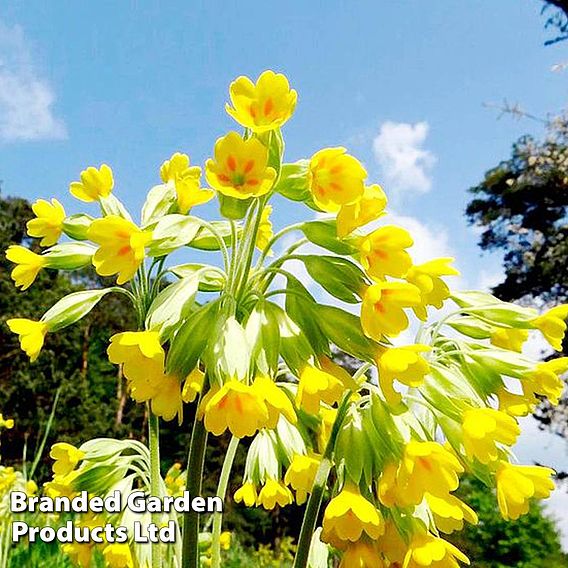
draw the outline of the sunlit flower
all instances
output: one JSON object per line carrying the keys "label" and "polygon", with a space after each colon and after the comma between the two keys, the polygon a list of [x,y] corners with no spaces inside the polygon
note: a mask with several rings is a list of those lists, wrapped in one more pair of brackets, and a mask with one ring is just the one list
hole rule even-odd
{"label": "sunlit flower", "polygon": [[478,524],[478,516],[469,506],[453,495],[449,494],[442,497],[437,496],[426,493],[425,495],[426,501],[433,515],[436,526],[440,531],[449,534],[455,531],[462,530],[464,525],[464,521],[474,524]]}
{"label": "sunlit flower", "polygon": [[337,409],[320,406],[319,412],[320,422],[317,439],[320,452],[323,452],[329,440],[333,425],[337,416]]}
{"label": "sunlit flower", "polygon": [[220,535],[219,541],[222,550],[229,550],[231,545],[232,535],[233,534],[229,531],[223,531]]}
{"label": "sunlit flower", "polygon": [[515,520],[528,512],[531,498],[540,499],[547,498],[555,487],[554,483],[551,478],[555,473],[552,469],[539,466],[528,466],[514,465],[501,460],[496,471],[497,494],[500,511],[504,519]]}
{"label": "sunlit flower", "polygon": [[54,464],[52,466],[53,474],[61,476],[65,476],[75,469],[76,465],[84,458],[85,453],[72,445],[64,442],[60,442],[54,444],[51,448],[50,457],[55,460]]}
{"label": "sunlit flower", "polygon": [[384,533],[377,542],[377,546],[386,558],[391,564],[386,563],[393,568],[398,568],[402,565],[408,548],[406,543],[401,536],[397,527],[391,519],[387,519],[385,523],[385,529]]}
{"label": "sunlit flower", "polygon": [[310,365],[306,365],[301,372],[296,399],[296,404],[310,414],[318,414],[321,400],[330,406],[337,403],[341,397],[345,389],[343,383],[333,375],[323,370]]}
{"label": "sunlit flower", "polygon": [[44,484],[43,489],[43,493],[52,499],[59,496],[71,498],[77,494],[74,483],[75,480],[79,474],[79,470],[74,470],[64,476],[54,475],[52,480]]}
{"label": "sunlit flower", "polygon": [[0,415],[0,428],[11,429],[14,427],[14,420],[10,418],[4,418],[1,412]]}
{"label": "sunlit flower", "polygon": [[70,193],[81,201],[88,202],[96,201],[102,198],[109,196],[114,186],[114,181],[111,168],[107,164],[102,164],[99,169],[93,167],[89,167],[81,172],[80,178],[80,182],[75,181],[70,184]]}
{"label": "sunlit flower", "polygon": [[524,394],[528,397],[535,394],[546,396],[553,405],[557,405],[564,390],[564,384],[560,376],[568,371],[568,357],[561,357],[536,364],[535,368],[524,375],[522,381],[522,386]]}
{"label": "sunlit flower", "polygon": [[370,186],[366,186],[363,193],[360,198],[352,203],[342,205],[337,215],[337,234],[339,238],[343,238],[347,236],[356,229],[365,225],[377,219],[383,215],[387,202],[387,198],[382,188],[375,184]]}
{"label": "sunlit flower", "polygon": [[256,392],[258,396],[264,403],[268,411],[268,420],[265,427],[271,429],[275,429],[281,415],[285,417],[291,424],[297,423],[297,417],[290,399],[283,390],[276,385],[273,380],[265,376],[258,376],[253,383],[252,387]]}
{"label": "sunlit flower", "polygon": [[469,565],[470,561],[460,550],[450,543],[429,533],[420,533],[415,534],[411,541],[404,560],[403,568],[422,568],[426,567],[445,568],[459,568],[458,560]]}
{"label": "sunlit flower", "polygon": [[43,346],[45,338],[49,328],[47,323],[23,318],[13,318],[5,321],[12,332],[20,335],[20,344],[21,348],[29,357],[31,362],[34,362],[38,357]]}
{"label": "sunlit flower", "polygon": [[257,133],[261,133],[281,127],[291,116],[294,112],[297,100],[297,92],[290,88],[288,80],[285,75],[275,73],[271,70],[262,72],[255,85],[248,77],[240,76],[230,84],[230,97],[233,108],[227,103],[225,107],[227,113],[243,126]]}
{"label": "sunlit flower", "polygon": [[129,545],[126,543],[113,543],[106,546],[103,551],[104,560],[109,568],[134,568],[134,563]]}
{"label": "sunlit flower", "polygon": [[348,544],[342,558],[339,568],[384,568],[386,565],[379,554],[376,543],[366,539],[362,539]]}
{"label": "sunlit flower", "polygon": [[198,166],[190,166],[190,159],[188,155],[177,152],[171,156],[169,160],[164,161],[160,169],[161,177],[164,183],[173,186],[176,192],[178,207],[182,214],[186,214],[193,206],[205,203],[214,197],[214,191],[201,188],[201,168]]}
{"label": "sunlit flower", "polygon": [[356,201],[364,194],[364,181],[368,173],[357,159],[346,153],[346,148],[337,148],[326,148],[315,153],[310,160],[308,172],[308,182],[314,201],[319,208],[328,212],[337,212],[342,206]]}
{"label": "sunlit flower", "polygon": [[243,502],[247,507],[251,507],[255,505],[257,501],[257,493],[255,485],[251,481],[246,482],[235,492],[234,497],[235,502],[239,503]]}
{"label": "sunlit flower", "polygon": [[145,248],[152,239],[152,233],[148,231],[143,231],[130,221],[115,215],[110,215],[92,222],[87,232],[88,238],[100,246],[93,256],[92,262],[98,274],[106,276],[118,274],[117,283],[123,284],[132,278],[144,260],[145,254]]}
{"label": "sunlit flower", "polygon": [[186,403],[190,403],[194,401],[198,394],[202,391],[204,382],[205,374],[197,367],[195,367],[186,378],[182,390],[182,400]]}
{"label": "sunlit flower", "polygon": [[379,228],[359,240],[360,261],[368,275],[373,278],[383,280],[386,275],[401,277],[407,272],[412,265],[411,257],[405,249],[413,246],[413,240],[408,231],[400,227],[390,225]]}
{"label": "sunlit flower", "polygon": [[214,149],[214,159],[208,159],[206,163],[206,177],[209,184],[215,189],[224,195],[241,199],[261,196],[269,192],[276,177],[276,172],[272,167],[268,167],[268,151],[258,139],[252,138],[245,140],[236,132],[230,132],[225,136],[218,139]]}
{"label": "sunlit flower", "polygon": [[304,455],[296,454],[293,459],[288,468],[285,475],[284,480],[286,484],[291,486],[296,492],[296,502],[300,505],[306,502],[307,494],[311,493],[315,477],[319,467],[320,459],[312,455]]}
{"label": "sunlit flower", "polygon": [[22,291],[30,287],[35,280],[40,270],[48,264],[48,258],[37,254],[30,250],[20,245],[12,245],[7,248],[6,253],[6,258],[11,262],[16,264],[11,273],[11,277],[15,283],[16,287],[20,287]]}
{"label": "sunlit flower", "polygon": [[529,337],[529,331],[524,329],[504,328],[496,328],[491,334],[490,340],[491,344],[501,348],[517,352],[522,352],[523,345]]}
{"label": "sunlit flower", "polygon": [[419,265],[415,265],[411,267],[405,277],[408,282],[415,285],[420,291],[422,300],[420,305],[413,308],[416,315],[423,321],[427,319],[427,306],[431,305],[438,309],[442,308],[444,302],[450,295],[450,291],[446,283],[442,280],[442,276],[460,275],[459,271],[449,264],[455,260],[452,258],[437,258]]}
{"label": "sunlit flower", "polygon": [[181,425],[183,414],[183,404],[180,381],[175,376],[168,374],[163,374],[158,383],[155,394],[151,397],[151,408],[153,413],[168,422],[176,417]]}
{"label": "sunlit flower", "polygon": [[555,307],[549,310],[544,314],[536,318],[531,322],[534,327],[539,329],[551,346],[557,351],[562,351],[562,343],[567,327],[566,320],[568,317],[568,304],[564,304]]}
{"label": "sunlit flower", "polygon": [[36,217],[27,222],[27,229],[29,237],[42,238],[40,242],[40,246],[51,246],[57,243],[62,232],[63,222],[65,218],[65,211],[62,205],[57,199],[53,198],[50,202],[39,198],[31,207]]}
{"label": "sunlit flower", "polygon": [[265,509],[270,510],[274,509],[276,505],[283,507],[293,503],[293,496],[290,490],[280,481],[268,478],[258,494],[257,504],[262,505]]}
{"label": "sunlit flower", "polygon": [[72,542],[63,544],[61,547],[62,551],[70,557],[75,565],[79,566],[79,568],[89,568],[93,565],[91,564],[94,546],[94,542],[87,542],[85,543],[72,541]]}
{"label": "sunlit flower", "polygon": [[[271,205],[266,205],[261,213],[261,217],[255,245],[260,251],[264,251],[268,245],[273,236],[273,226],[270,220],[270,216],[273,210]],[[267,255],[272,257],[273,253],[270,250]]]}
{"label": "sunlit flower", "polygon": [[528,388],[527,393],[518,394],[512,393],[503,387],[501,387],[497,390],[496,394],[499,404],[498,409],[512,416],[526,416],[531,413],[532,413],[539,401],[534,392],[529,389]]}
{"label": "sunlit flower", "polygon": [[419,306],[421,301],[419,289],[415,285],[398,282],[379,282],[368,287],[364,294],[361,311],[361,321],[364,332],[370,338],[380,341],[383,335],[396,336],[409,326],[408,316],[404,313],[404,308]]}

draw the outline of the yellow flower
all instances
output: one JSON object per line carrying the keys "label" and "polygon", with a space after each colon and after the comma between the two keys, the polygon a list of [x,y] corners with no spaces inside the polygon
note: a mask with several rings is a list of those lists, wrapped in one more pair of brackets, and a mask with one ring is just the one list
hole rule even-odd
{"label": "yellow flower", "polygon": [[227,103],[225,107],[227,113],[241,125],[257,133],[261,133],[281,127],[291,116],[294,112],[297,100],[297,92],[290,88],[288,80],[285,75],[275,73],[271,70],[266,70],[259,77],[255,85],[248,77],[240,76],[230,84],[230,97],[233,108]]}
{"label": "yellow flower", "polygon": [[11,245],[6,251],[6,259],[18,265],[11,271],[11,278],[14,280],[16,287],[20,287],[22,291],[30,287],[35,280],[40,270],[48,264],[47,257],[39,255],[24,247],[19,245]]}
{"label": "yellow flower", "polygon": [[396,282],[379,282],[368,287],[364,294],[361,311],[361,321],[364,332],[370,338],[380,341],[383,335],[396,336],[409,326],[408,318],[403,308],[419,306],[421,300],[419,289],[411,284]]}
{"label": "yellow flower", "polygon": [[364,539],[362,539],[348,545],[343,555],[339,568],[384,568],[386,565],[380,557],[376,544],[374,542]]}
{"label": "yellow flower", "polygon": [[546,396],[554,405],[558,404],[560,397],[564,390],[564,384],[560,377],[562,375],[568,371],[568,357],[561,357],[537,364],[534,369],[523,375],[522,385],[523,391],[526,397],[536,394]]}
{"label": "yellow flower", "polygon": [[463,432],[463,442],[466,455],[471,459],[475,458],[484,465],[497,459],[499,455],[497,443],[511,447],[516,441],[520,433],[520,429],[515,419],[503,412],[490,408],[477,408],[468,410],[464,413],[462,422]]}
{"label": "yellow flower", "polygon": [[383,215],[387,202],[387,198],[382,188],[379,185],[375,184],[370,186],[366,186],[362,195],[359,199],[352,203],[342,205],[337,215],[337,234],[339,238],[343,238],[347,236],[356,229],[365,225],[377,219]]}
{"label": "yellow flower", "polygon": [[321,452],[325,450],[335,421],[337,416],[337,409],[332,408],[320,407],[319,416],[321,420],[317,437],[318,447]]}
{"label": "yellow flower", "polygon": [[452,258],[437,258],[419,265],[415,265],[411,267],[405,277],[408,282],[415,285],[420,291],[422,300],[420,305],[413,308],[416,315],[423,321],[427,319],[427,313],[426,306],[431,305],[438,309],[442,308],[444,302],[450,295],[450,291],[447,285],[441,278],[441,276],[459,275],[459,272],[449,264],[455,260]]}
{"label": "yellow flower", "polygon": [[20,342],[21,348],[29,357],[31,362],[34,362],[38,357],[43,346],[45,337],[48,331],[48,323],[22,318],[13,318],[6,321],[10,330],[20,336]]}
{"label": "yellow flower", "polygon": [[526,394],[518,394],[512,393],[501,386],[496,393],[499,405],[498,409],[512,416],[526,416],[531,413],[539,402],[534,393],[531,391]]}
{"label": "yellow flower", "polygon": [[62,551],[70,557],[75,564],[81,568],[90,568],[92,564],[91,563],[94,545],[92,542],[84,543],[74,541],[74,542],[63,544],[61,547]]}
{"label": "yellow flower", "polygon": [[235,492],[234,497],[235,502],[239,503],[243,502],[247,507],[251,507],[255,505],[257,501],[257,493],[255,485],[251,481],[246,482]]}
{"label": "yellow flower", "polygon": [[562,351],[562,343],[567,327],[566,320],[568,317],[568,304],[564,304],[555,307],[549,310],[544,314],[536,318],[531,322],[534,327],[539,329],[551,346],[557,351]]}
{"label": "yellow flower", "polygon": [[240,381],[233,379],[224,384],[220,389],[213,388],[204,398],[201,405],[201,412],[204,416],[204,422],[206,429],[216,435],[220,435],[228,428],[234,436],[240,438],[253,435],[256,431],[265,426],[269,418],[269,413],[265,403],[254,388]]}
{"label": "yellow flower", "polygon": [[402,566],[403,561],[408,548],[406,543],[401,536],[393,520],[387,519],[385,523],[385,530],[384,534],[377,542],[377,546],[391,564],[386,564],[393,568]]}
{"label": "yellow flower", "polygon": [[460,550],[450,543],[429,533],[416,533],[413,537],[411,541],[403,563],[404,568],[422,568],[430,566],[433,568],[459,568],[458,560],[469,565],[470,561]]}
{"label": "yellow flower", "polygon": [[220,540],[219,538],[220,545],[223,550],[229,550],[231,545],[232,533],[229,531],[223,531],[220,535]]}
{"label": "yellow flower", "polygon": [[[273,236],[273,226],[270,220],[270,216],[273,210],[271,205],[266,205],[262,212],[255,245],[260,251],[264,251],[268,245]],[[273,253],[270,250],[267,255],[272,257]]]}
{"label": "yellow flower", "polygon": [[344,385],[340,380],[330,373],[310,365],[306,365],[301,372],[296,398],[296,404],[310,414],[318,414],[321,400],[330,406],[337,403],[341,397],[345,389]]}
{"label": "yellow flower", "polygon": [[464,525],[464,521],[474,524],[478,524],[478,517],[474,510],[459,499],[453,495],[449,494],[443,497],[433,495],[426,493],[425,495],[426,501],[433,515],[436,526],[440,531],[449,534],[455,531],[462,530]]}
{"label": "yellow flower", "polygon": [[37,217],[27,222],[27,230],[29,236],[38,238],[43,237],[39,244],[42,246],[51,246],[56,244],[62,232],[62,228],[65,217],[65,211],[62,205],[57,199],[53,198],[50,202],[39,198],[32,206],[32,210]]}
{"label": "yellow flower", "polygon": [[370,502],[361,495],[357,486],[352,483],[346,483],[340,493],[330,501],[325,510],[321,537],[322,541],[329,543],[338,548],[349,542],[358,541],[365,532],[374,541],[384,533],[384,520],[379,510]]}
{"label": "yellow flower", "polygon": [[105,547],[103,551],[104,560],[109,568],[134,568],[134,563],[129,545],[125,543],[112,543]]}
{"label": "yellow flower", "polygon": [[145,258],[145,248],[152,239],[152,233],[148,231],[143,231],[130,221],[116,215],[110,215],[92,222],[87,232],[88,238],[100,246],[93,256],[92,262],[98,274],[105,276],[118,274],[117,283],[123,284],[132,278]]}
{"label": "yellow flower", "polygon": [[183,417],[183,404],[180,381],[175,376],[168,374],[163,374],[157,385],[156,393],[151,397],[151,409],[154,414],[161,417],[166,421],[170,421],[177,416],[180,425]]}
{"label": "yellow flower", "polygon": [[76,469],[64,476],[54,475],[52,480],[44,484],[43,489],[44,494],[52,498],[60,496],[72,498],[78,493],[75,490],[74,482],[79,473]]}
{"label": "yellow flower", "polygon": [[77,198],[85,202],[92,202],[109,196],[114,186],[114,181],[111,168],[107,164],[102,164],[98,170],[94,167],[89,167],[80,173],[81,182],[72,182],[70,185],[70,193]]}
{"label": "yellow flower", "polygon": [[198,166],[190,166],[190,160],[189,155],[175,152],[169,160],[164,161],[160,169],[161,177],[164,183],[173,186],[176,192],[178,206],[181,213],[186,214],[193,206],[205,203],[214,197],[214,191],[207,189],[202,189],[200,180],[201,176],[201,168]]}
{"label": "yellow flower", "polygon": [[267,510],[273,510],[277,504],[281,507],[292,504],[294,500],[292,494],[288,488],[280,481],[268,478],[258,495],[257,504],[262,506]]}
{"label": "yellow flower", "polygon": [[363,267],[372,278],[382,280],[387,275],[398,277],[404,276],[412,265],[411,257],[405,249],[413,245],[413,239],[406,230],[396,226],[390,225],[379,228],[359,240],[360,261]]}
{"label": "yellow flower", "polygon": [[296,492],[296,502],[300,505],[306,502],[307,494],[311,493],[315,477],[319,467],[320,459],[312,455],[304,455],[296,454],[293,459],[288,468],[284,478],[285,483],[293,488]]}
{"label": "yellow flower", "polygon": [[208,159],[206,163],[206,179],[210,185],[224,195],[241,199],[262,196],[269,192],[276,177],[276,172],[272,167],[268,167],[268,151],[258,139],[252,138],[245,140],[236,132],[230,132],[224,137],[217,139],[214,150],[214,159]]}
{"label": "yellow flower", "polygon": [[205,374],[197,367],[195,367],[186,378],[184,384],[182,391],[182,398],[183,402],[188,403],[193,402],[199,393],[202,391],[204,382]]}
{"label": "yellow flower", "polygon": [[323,149],[315,153],[310,160],[308,172],[308,182],[313,199],[317,206],[321,209],[328,212],[338,212],[342,206],[356,201],[364,194],[364,181],[368,173],[357,159],[346,153],[346,149],[341,147]]}
{"label": "yellow flower", "polygon": [[12,429],[14,426],[14,420],[12,419],[5,419],[1,413],[0,414],[0,428]]}
{"label": "yellow flower", "polygon": [[542,499],[548,497],[555,486],[551,478],[554,474],[553,469],[537,466],[528,466],[514,465],[504,461],[500,461],[496,473],[497,494],[499,507],[503,518],[507,520],[515,520],[528,512],[531,498]]}
{"label": "yellow flower", "polygon": [[505,349],[517,352],[522,352],[522,348],[529,336],[529,331],[524,329],[504,328],[496,328],[491,334],[490,341],[492,345]]}
{"label": "yellow flower", "polygon": [[292,404],[289,398],[269,377],[260,376],[255,379],[252,387],[256,392],[258,397],[264,402],[268,411],[268,420],[265,427],[271,429],[275,429],[281,414],[292,424],[297,423],[297,417]]}
{"label": "yellow flower", "polygon": [[53,473],[58,476],[65,476],[73,471],[77,465],[84,457],[85,453],[72,445],[63,442],[53,444],[50,453],[50,457],[55,460],[54,464],[52,466]]}
{"label": "yellow flower", "polygon": [[429,346],[418,344],[392,348],[387,348],[380,353],[377,358],[377,364],[379,372],[379,382],[384,396],[388,403],[392,405],[397,405],[401,399],[401,395],[393,389],[393,382],[395,379],[404,384],[410,387],[418,387],[423,383],[425,375],[429,373],[430,368],[428,363],[421,355],[422,352],[426,352],[430,350]]}

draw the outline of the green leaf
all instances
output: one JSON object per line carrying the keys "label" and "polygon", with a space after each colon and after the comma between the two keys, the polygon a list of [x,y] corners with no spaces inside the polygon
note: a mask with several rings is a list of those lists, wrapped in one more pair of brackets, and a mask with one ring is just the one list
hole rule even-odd
{"label": "green leaf", "polygon": [[169,271],[181,278],[186,278],[199,271],[199,290],[206,292],[217,292],[222,290],[226,283],[226,276],[223,270],[215,266],[195,263],[187,263],[169,268]]}
{"label": "green leaf", "polygon": [[310,221],[302,224],[299,228],[304,234],[309,241],[321,247],[340,255],[352,255],[357,253],[357,249],[348,239],[342,240],[337,237],[336,219],[330,219],[328,220],[322,220]]}
{"label": "green leaf", "polygon": [[[201,227],[196,236],[189,244],[190,247],[198,249],[211,251],[220,250],[220,245],[217,239],[207,227]],[[231,239],[231,226],[229,222],[225,221],[214,221],[210,223],[220,235],[225,244],[229,246]],[[237,234],[242,233],[242,228],[238,226],[237,229]]]}
{"label": "green leaf", "polygon": [[308,178],[307,176],[309,160],[302,160],[291,164],[283,164],[281,168],[280,178],[274,190],[290,200],[297,201],[305,201],[311,197],[310,191],[308,185]]}
{"label": "green leaf", "polygon": [[168,214],[176,203],[177,198],[175,188],[168,184],[162,184],[152,187],[148,193],[142,209],[141,219],[143,228],[157,221]]}
{"label": "green leaf", "polygon": [[185,245],[192,241],[197,234],[201,225],[194,217],[177,214],[171,214],[161,218],[155,225],[152,230],[152,240],[148,248],[148,255],[152,257],[157,257],[164,256]]}

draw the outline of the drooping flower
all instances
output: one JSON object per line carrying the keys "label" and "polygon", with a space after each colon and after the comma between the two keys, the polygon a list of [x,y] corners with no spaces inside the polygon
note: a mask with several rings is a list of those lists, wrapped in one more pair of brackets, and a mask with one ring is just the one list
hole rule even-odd
{"label": "drooping flower", "polygon": [[205,374],[197,367],[195,367],[186,378],[184,384],[182,391],[182,400],[186,403],[190,403],[194,401],[198,394],[202,391],[204,382]]}
{"label": "drooping flower", "polygon": [[265,376],[258,376],[253,383],[252,387],[256,392],[258,396],[264,403],[268,411],[268,419],[265,427],[271,429],[275,429],[281,415],[285,417],[291,424],[295,424],[298,420],[291,401],[287,395],[275,384],[273,380]]}
{"label": "drooping flower", "polygon": [[12,332],[20,335],[20,343],[21,349],[30,357],[30,362],[34,362],[38,357],[43,346],[45,337],[49,329],[48,323],[40,321],[35,321],[24,318],[13,318],[5,321]]}
{"label": "drooping flower", "polygon": [[22,291],[27,289],[32,285],[41,269],[48,265],[48,258],[37,254],[30,250],[20,245],[10,245],[6,251],[6,258],[17,265],[13,269],[11,273],[11,277],[15,283],[16,287],[20,287]]}
{"label": "drooping flower", "polygon": [[503,518],[507,520],[515,520],[528,512],[531,498],[542,499],[548,497],[555,486],[551,478],[555,474],[552,469],[539,466],[530,466],[514,465],[504,461],[500,461],[495,474],[497,489],[498,504]]}
{"label": "drooping flower", "polygon": [[437,258],[419,265],[415,265],[411,267],[405,277],[408,282],[415,285],[420,291],[422,300],[420,305],[413,308],[416,315],[424,322],[427,318],[427,306],[431,305],[438,309],[442,308],[444,302],[450,295],[450,291],[446,283],[442,280],[442,276],[460,275],[459,271],[449,264],[455,260],[452,258]]}
{"label": "drooping flower", "polygon": [[293,488],[296,492],[296,502],[300,505],[306,501],[307,495],[311,492],[316,474],[320,463],[320,459],[313,455],[306,455],[296,454],[294,457],[287,470],[284,479],[285,483]]}
{"label": "drooping flower", "polygon": [[220,388],[212,388],[202,401],[199,413],[204,416],[204,422],[206,429],[215,435],[221,435],[227,428],[235,436],[239,438],[253,435],[258,430],[267,424],[269,417],[269,413],[265,403],[254,388],[236,379],[231,379]]}
{"label": "drooping flower", "polygon": [[441,568],[459,568],[458,560],[469,565],[471,561],[460,550],[450,543],[429,533],[423,532],[414,533],[403,563],[404,568],[422,568],[426,567]]}
{"label": "drooping flower", "polygon": [[93,202],[110,195],[114,186],[114,181],[111,168],[107,164],[102,164],[99,169],[93,167],[89,167],[80,174],[81,181],[75,181],[70,184],[70,192],[76,198],[85,202]]}
{"label": "drooping flower", "polygon": [[65,218],[65,211],[62,205],[57,199],[53,198],[50,202],[39,198],[31,207],[36,217],[27,222],[27,231],[29,236],[43,239],[39,242],[41,246],[51,246],[57,243],[62,232],[63,222]]}
{"label": "drooping flower", "polygon": [[154,414],[161,417],[166,421],[172,421],[177,415],[180,425],[183,417],[183,402],[180,382],[175,376],[168,374],[163,374],[159,380],[155,394],[151,397],[151,409]]}
{"label": "drooping flower", "polygon": [[551,346],[557,351],[562,351],[562,342],[567,328],[566,319],[568,319],[568,304],[564,304],[552,308],[542,315],[536,318],[531,322],[534,327],[539,329]]}
{"label": "drooping flower", "polygon": [[222,550],[229,550],[231,546],[232,534],[230,531],[223,531],[220,535],[219,541]]}
{"label": "drooping flower", "polygon": [[53,473],[58,476],[65,476],[73,471],[77,465],[84,457],[85,453],[72,445],[64,442],[60,442],[54,444],[51,448],[50,457],[55,460],[54,464],[52,466]]}
{"label": "drooping flower", "polygon": [[405,275],[412,265],[412,260],[406,249],[413,245],[413,240],[409,233],[403,228],[391,225],[387,225],[379,228],[368,235],[360,239],[359,244],[360,257],[361,263],[368,275],[375,279],[383,280],[386,275],[397,277]]}
{"label": "drooping flower", "polygon": [[257,504],[262,506],[267,510],[273,510],[277,504],[281,507],[292,504],[294,500],[291,491],[285,486],[283,482],[268,478],[258,494]]}
{"label": "drooping flower", "polygon": [[385,523],[385,533],[378,539],[377,544],[379,549],[386,558],[390,564],[386,563],[393,568],[402,566],[407,550],[407,543],[403,539],[396,525],[391,519],[387,519]]}
{"label": "drooping flower", "polygon": [[214,192],[209,189],[205,189],[201,188],[201,168],[198,166],[190,166],[190,159],[188,155],[177,152],[171,156],[169,160],[164,161],[160,169],[160,174],[164,183],[173,186],[176,192],[178,207],[182,214],[186,214],[193,206],[205,203],[214,197]]}
{"label": "drooping flower", "polygon": [[537,363],[534,369],[528,372],[523,375],[522,384],[523,391],[526,397],[536,394],[546,396],[553,405],[557,405],[564,390],[564,384],[560,376],[568,371],[568,357],[561,357],[544,362]]}
{"label": "drooping flower", "polygon": [[364,332],[370,338],[380,341],[383,335],[396,336],[409,326],[408,316],[404,313],[404,308],[419,306],[421,301],[419,288],[411,284],[398,282],[379,282],[368,287],[364,294],[361,311],[361,321]]}
{"label": "drooping flower", "polygon": [[248,77],[241,76],[231,83],[229,91],[232,105],[226,104],[225,108],[227,113],[240,124],[256,133],[263,133],[281,127],[291,116],[294,112],[297,100],[297,92],[291,88],[285,75],[275,73],[271,70],[266,70],[260,75],[255,85]]}
{"label": "drooping flower", "polygon": [[246,482],[235,492],[234,497],[235,502],[239,503],[243,502],[247,507],[251,507],[255,505],[258,497],[255,485],[251,481]]}
{"label": "drooping flower", "polygon": [[269,192],[276,177],[276,172],[273,168],[268,166],[268,149],[256,138],[243,139],[237,132],[230,132],[225,136],[218,139],[214,149],[214,159],[208,159],[206,163],[206,179],[211,186],[224,195],[241,199],[262,196]]}
{"label": "drooping flower", "polygon": [[[255,245],[260,251],[264,251],[268,245],[273,236],[273,226],[270,220],[270,216],[273,210],[271,205],[266,205],[261,213],[261,217]],[[272,256],[274,254],[270,251],[268,251],[268,256]]]}
{"label": "drooping flower", "polygon": [[73,542],[63,544],[61,547],[62,551],[72,559],[73,563],[81,568],[90,568],[92,565],[92,558],[94,546],[94,542],[81,543],[83,542]]}
{"label": "drooping flower", "polygon": [[332,374],[311,365],[306,365],[301,372],[296,399],[296,404],[310,414],[318,414],[321,400],[330,406],[338,402],[344,392],[345,388],[342,382]]}
{"label": "drooping flower", "polygon": [[134,563],[129,545],[126,543],[113,543],[106,546],[103,551],[103,556],[106,563],[110,568],[134,568]]}
{"label": "drooping flower", "polygon": [[529,337],[529,331],[524,329],[504,328],[496,328],[491,334],[490,340],[491,344],[501,348],[521,353],[523,345]]}
{"label": "drooping flower", "polygon": [[143,231],[130,221],[115,215],[109,215],[101,219],[98,219],[92,222],[87,232],[88,238],[100,246],[93,256],[92,262],[98,274],[105,276],[118,274],[117,283],[123,284],[132,278],[144,260],[145,254],[145,248],[152,239],[152,231]]}
{"label": "drooping flower", "polygon": [[358,541],[364,533],[370,538],[374,540],[381,536],[384,532],[384,520],[380,512],[372,503],[362,496],[357,486],[350,482],[345,484],[341,492],[330,501],[325,510],[321,540],[339,548],[348,543]]}
{"label": "drooping flower", "polygon": [[339,238],[343,238],[347,236],[356,229],[365,225],[377,219],[383,215],[387,202],[387,198],[382,188],[379,185],[375,184],[370,186],[365,186],[364,192],[360,198],[352,203],[342,205],[337,215],[337,234]]}
{"label": "drooping flower", "polygon": [[423,358],[421,354],[430,350],[429,346],[417,344],[397,347],[382,349],[377,358],[377,364],[379,372],[379,382],[384,396],[388,403],[392,405],[398,404],[401,399],[401,395],[393,389],[393,382],[395,379],[409,387],[418,387],[424,382],[424,378],[430,369],[428,362]]}
{"label": "drooping flower", "polygon": [[443,497],[432,495],[426,492],[425,497],[426,501],[433,515],[436,526],[441,532],[448,534],[463,529],[464,521],[474,524],[478,524],[478,517],[474,510],[469,507],[469,506],[453,495],[449,494]]}
{"label": "drooping flower", "polygon": [[357,159],[347,153],[345,148],[338,147],[323,149],[315,153],[310,160],[308,172],[308,183],[314,201],[319,208],[328,212],[337,212],[342,206],[356,201],[364,194],[364,181],[368,173]]}
{"label": "drooping flower", "polygon": [[477,408],[464,411],[462,423],[464,448],[467,456],[472,459],[476,459],[484,465],[497,459],[499,455],[497,443],[507,446],[512,446],[516,441],[520,433],[519,425],[514,418],[503,412],[490,408]]}
{"label": "drooping flower", "polygon": [[333,426],[337,416],[337,409],[320,406],[319,412],[320,422],[317,439],[319,451],[323,452],[329,440]]}
{"label": "drooping flower", "polygon": [[375,542],[363,538],[353,543],[348,544],[343,555],[339,568],[383,568],[387,566],[384,562],[379,554],[377,546]]}
{"label": "drooping flower", "polygon": [[1,412],[0,415],[0,428],[11,429],[14,427],[14,420],[10,418],[4,418],[4,417]]}
{"label": "drooping flower", "polygon": [[533,391],[528,390],[527,393],[520,394],[512,393],[503,387],[500,387],[495,394],[499,403],[498,409],[512,416],[526,416],[533,412],[533,411],[539,402]]}

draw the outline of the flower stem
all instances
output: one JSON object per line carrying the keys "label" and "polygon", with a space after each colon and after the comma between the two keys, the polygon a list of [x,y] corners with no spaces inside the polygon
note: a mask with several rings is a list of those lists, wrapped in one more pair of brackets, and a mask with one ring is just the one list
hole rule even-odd
{"label": "flower stem", "polygon": [[[233,436],[229,444],[224,460],[217,490],[217,495],[223,503],[225,500],[229,478],[236,454],[240,439]],[[212,568],[220,568],[221,557],[220,552],[220,537],[221,533],[223,516],[222,512],[216,512],[213,518],[211,558],[212,562],[211,564]]]}
{"label": "flower stem", "polygon": [[[148,403],[148,412],[150,456],[150,495],[158,498],[162,497],[161,492],[160,457],[159,446],[159,417],[152,412]],[[161,568],[161,549],[159,544],[154,544],[151,550],[152,568]],[[159,527],[160,524],[160,513],[152,513],[152,523]]]}
{"label": "flower stem", "polygon": [[[207,439],[207,432],[204,426],[203,421],[196,418],[193,427],[188,455],[187,476],[187,483],[186,488],[189,492],[192,498],[200,495],[202,486],[202,477]],[[199,513],[191,510],[184,514],[183,529],[183,537],[182,568],[199,568]]]}

